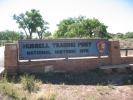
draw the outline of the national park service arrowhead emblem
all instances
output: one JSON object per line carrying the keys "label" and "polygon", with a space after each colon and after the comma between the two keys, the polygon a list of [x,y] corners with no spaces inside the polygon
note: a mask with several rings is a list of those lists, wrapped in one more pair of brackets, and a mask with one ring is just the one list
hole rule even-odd
{"label": "national park service arrowhead emblem", "polygon": [[100,54],[102,54],[104,52],[105,46],[105,42],[102,40],[97,43],[97,48]]}

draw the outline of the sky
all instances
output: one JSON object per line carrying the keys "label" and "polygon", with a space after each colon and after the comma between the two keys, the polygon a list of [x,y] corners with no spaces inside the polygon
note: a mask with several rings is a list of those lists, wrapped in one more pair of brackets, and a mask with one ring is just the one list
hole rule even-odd
{"label": "sky", "polygon": [[51,33],[53,34],[55,30],[57,30],[58,29],[56,25],[57,23],[58,25],[61,20],[71,17],[73,18],[82,15],[82,16],[86,16],[86,18],[95,18],[99,19],[100,22],[103,23],[108,26],[107,31],[110,33],[114,33],[114,34],[119,32],[123,33],[130,32],[128,31],[133,32],[133,0],[0,0],[0,31],[3,31],[7,29],[10,30],[18,31],[22,31],[22,30],[18,28],[18,24],[16,24],[15,20],[12,19],[12,15],[15,14],[26,13],[24,12],[29,11],[34,8],[35,9],[40,11],[40,13],[43,17],[43,19],[49,23],[49,31],[53,32]]}

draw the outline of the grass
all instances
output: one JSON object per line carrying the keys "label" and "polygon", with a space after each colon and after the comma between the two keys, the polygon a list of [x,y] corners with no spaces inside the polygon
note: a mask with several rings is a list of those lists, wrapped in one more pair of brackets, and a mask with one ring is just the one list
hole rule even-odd
{"label": "grass", "polygon": [[108,87],[111,89],[116,89],[113,87],[115,86],[110,83],[108,85]]}
{"label": "grass", "polygon": [[35,78],[38,79],[42,80],[43,83],[47,83],[58,84],[65,83],[67,85],[81,85],[81,84],[85,85],[89,84],[98,85],[96,84],[101,82],[100,81],[106,84],[108,83],[108,80],[105,80],[105,82],[101,81],[101,78],[103,78],[107,76],[109,76],[104,73],[104,72],[99,69],[94,69],[96,70],[92,70],[83,72],[74,72],[58,73],[54,72],[40,73],[32,73],[29,75],[35,75]]}
{"label": "grass", "polygon": [[119,92],[122,93],[125,91],[121,89],[120,90],[119,88]]}
{"label": "grass", "polygon": [[63,83],[59,85],[64,89],[66,88],[66,87],[65,83]]}
{"label": "grass", "polygon": [[99,94],[103,95],[106,94],[110,94],[108,93],[112,90],[109,89],[115,89],[114,86],[114,84],[113,86],[110,82],[107,86],[108,86],[108,88],[103,86],[104,85],[99,85],[99,83],[96,87],[96,88],[99,93]]}
{"label": "grass", "polygon": [[33,75],[29,76],[27,73],[26,75],[20,76],[20,81],[24,90],[28,90],[29,93],[38,91],[39,90],[42,83],[40,80],[35,80]]}
{"label": "grass", "polygon": [[[27,74],[26,75],[20,76],[20,81],[16,83],[13,76],[13,78],[8,79],[6,75],[4,76],[2,80],[0,80],[0,92],[1,92],[5,95],[3,99],[14,100],[55,100],[56,94],[55,95],[54,91],[49,90],[49,91],[40,90],[42,83],[40,80],[37,80],[33,77],[35,76],[31,76]],[[34,98],[36,97],[36,99],[32,99]]]}
{"label": "grass", "polygon": [[97,100],[93,97],[90,97],[86,100]]}
{"label": "grass", "polygon": [[104,95],[105,94],[109,94],[109,89],[103,86],[104,85],[99,85],[99,83],[96,87],[96,88],[99,93],[99,94]]}
{"label": "grass", "polygon": [[36,93],[32,93],[30,97],[27,99],[32,100],[56,100],[56,93],[53,91],[40,91]]}
{"label": "grass", "polygon": [[104,71],[98,68],[94,69],[89,71],[94,72],[98,74],[98,76],[103,77],[107,75]]}
{"label": "grass", "polygon": [[[4,100],[61,100],[76,100],[82,98],[84,99],[82,100],[103,100],[102,96],[103,97],[107,100],[108,100],[109,97],[108,96],[112,95],[111,98],[114,98],[114,100],[116,99],[114,95],[115,90],[116,91],[119,91],[117,95],[121,95],[121,93],[124,95],[128,93],[129,93],[129,91],[133,92],[133,91],[132,87],[127,93],[126,90],[124,90],[128,88],[118,88],[112,84],[111,85],[112,81],[108,77],[108,75],[107,76],[102,72],[98,72],[99,69],[95,69],[90,71],[73,73],[74,72],[60,73],[56,73],[52,72],[48,73],[38,73],[22,74],[18,77],[7,77],[7,75],[6,74],[0,82],[0,93],[3,93],[4,95]],[[122,78],[124,79],[128,79],[130,77],[126,76]],[[110,74],[109,76],[112,75],[114,78],[113,74]],[[129,89],[132,85],[129,87],[128,85]],[[132,73],[131,71],[130,74]]]}
{"label": "grass", "polygon": [[97,91],[102,95],[104,94],[104,91],[103,86],[98,86],[100,85],[96,86]]}

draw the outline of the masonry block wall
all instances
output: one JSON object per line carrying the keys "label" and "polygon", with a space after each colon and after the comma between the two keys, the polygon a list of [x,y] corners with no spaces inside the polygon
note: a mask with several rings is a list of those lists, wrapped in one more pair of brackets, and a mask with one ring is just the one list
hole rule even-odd
{"label": "masonry block wall", "polygon": [[110,41],[109,44],[109,50],[110,48],[109,52],[109,56],[111,60],[111,64],[113,65],[114,64],[121,64],[121,57],[120,50],[119,41]]}
{"label": "masonry block wall", "polygon": [[100,64],[108,65],[112,64],[109,62],[111,62],[109,58],[95,58],[91,59],[70,59],[64,60],[66,59],[60,60],[55,60],[43,61],[39,61],[23,62],[19,62],[18,64],[18,68],[20,73],[23,72],[45,72],[45,67],[47,66],[51,66],[54,68],[52,68],[53,70],[51,71],[58,72],[73,72],[86,71],[88,70],[97,68],[99,65]]}
{"label": "masonry block wall", "polygon": [[13,75],[17,75],[19,73],[39,72],[53,71],[56,72],[73,72],[86,71],[92,69],[94,69],[102,65],[120,64],[123,63],[133,63],[133,57],[122,57],[120,56],[120,52],[119,41],[109,41],[109,55],[108,57],[100,58],[95,58],[77,59],[68,59],[56,60],[52,60],[34,61],[21,61],[23,62],[18,61],[18,51],[17,44],[10,44],[12,43],[5,44],[5,63],[4,68],[5,66],[5,71],[9,74]]}
{"label": "masonry block wall", "polygon": [[5,52],[4,56],[5,54],[4,59],[4,67],[5,69],[3,70],[9,74],[16,75],[18,74],[18,53],[17,44],[9,43],[5,45],[5,50],[4,54]]}

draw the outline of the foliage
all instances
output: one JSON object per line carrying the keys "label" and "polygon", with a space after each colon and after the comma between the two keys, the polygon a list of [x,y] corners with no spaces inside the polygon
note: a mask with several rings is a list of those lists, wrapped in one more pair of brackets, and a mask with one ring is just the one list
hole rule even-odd
{"label": "foliage", "polygon": [[9,40],[8,33],[4,32],[6,31],[1,31],[0,34],[0,40]]}
{"label": "foliage", "polygon": [[36,94],[32,94],[30,98],[28,99],[33,100],[56,100],[56,93],[53,91],[47,91],[43,90],[45,91],[41,91]]}
{"label": "foliage", "polygon": [[109,83],[108,86],[110,89],[115,89],[113,84]]}
{"label": "foliage", "polygon": [[125,38],[133,38],[133,32],[128,32],[125,34]]}
{"label": "foliage", "polygon": [[[24,31],[28,40],[29,37],[29,39],[33,39],[32,38],[33,33],[37,33],[40,40],[41,38],[42,40],[42,35],[45,31],[45,30],[49,28],[45,25],[48,25],[48,22],[44,21],[41,15],[38,10],[33,9],[32,8],[30,12],[28,11],[26,11],[24,15],[24,13],[22,13],[18,15],[15,14],[13,15],[13,19],[17,21],[15,22],[19,24],[19,28],[22,28]],[[29,36],[28,38],[28,34],[29,32]],[[28,33],[27,31],[28,29]]]}
{"label": "foliage", "polygon": [[18,41],[16,40],[20,39],[21,35],[22,34],[14,31],[12,31],[6,30],[6,32],[8,35],[9,41],[10,39],[13,43],[13,41]]}
{"label": "foliage", "polygon": [[[11,78],[7,77],[7,74],[4,74],[4,78],[3,76],[2,80],[0,80],[0,92],[1,92],[6,96],[8,97],[5,97],[9,100],[34,100],[29,98],[34,95],[33,94],[36,96],[40,95],[41,93],[42,95],[42,91],[36,95],[34,93],[39,91],[42,84],[42,82],[36,79],[34,79],[34,76],[29,76],[28,74],[18,77],[13,77]],[[43,95],[44,93],[47,98],[46,94],[49,95],[49,91],[48,94],[46,90],[45,93],[43,90]],[[53,94],[51,90],[51,98],[53,98],[54,94],[54,92]],[[17,81],[14,79],[17,78]],[[37,99],[35,100],[39,100],[41,99]],[[44,99],[46,98],[41,98]]]}
{"label": "foliage", "polygon": [[133,84],[133,76],[129,77],[125,76],[126,77],[123,77],[122,81],[124,85],[129,85]]}
{"label": "foliage", "polygon": [[124,38],[126,36],[122,33],[117,33],[116,36],[118,38]]}
{"label": "foliage", "polygon": [[62,20],[58,25],[57,23],[58,30],[55,32],[54,37],[55,38],[61,38],[62,37],[63,38],[65,33],[67,32],[68,28],[68,26],[76,22],[75,21],[73,18],[70,18]]}
{"label": "foliage", "polygon": [[50,38],[51,34],[52,35],[50,31],[46,31],[48,32],[43,33],[43,38]]}
{"label": "foliage", "polygon": [[70,18],[62,20],[58,25],[57,23],[58,30],[56,30],[54,34],[54,38],[67,38],[78,37],[76,38],[88,37],[92,38],[93,37],[102,37],[100,38],[106,37],[110,38],[112,37],[108,34],[106,28],[107,30],[107,26],[102,23],[97,19],[94,18],[92,19],[87,18],[87,20],[84,16],[80,16],[77,18]]}
{"label": "foliage", "polygon": [[133,38],[133,32],[126,32],[125,34],[123,33],[117,33],[116,36],[118,38],[124,39],[127,38]]}
{"label": "foliage", "polygon": [[24,36],[22,32],[11,31],[9,30],[4,30],[6,31],[1,31],[0,34],[0,40],[11,40],[13,43],[13,41],[17,41],[19,39],[24,39]]}
{"label": "foliage", "polygon": [[99,68],[95,68],[95,69],[89,71],[97,73],[100,77],[103,77],[107,75],[104,71]]}
{"label": "foliage", "polygon": [[28,97],[29,96],[27,92],[22,90],[21,85],[17,84],[14,84],[13,80],[12,82],[10,82],[8,81],[7,76],[4,76],[2,80],[0,82],[0,92],[1,92],[6,95],[8,96],[8,100],[10,97],[10,100],[17,100],[15,99],[20,100],[25,100],[27,96]]}
{"label": "foliage", "polygon": [[34,76],[30,76],[27,74],[25,75],[20,77],[22,85],[24,89],[24,90],[28,90],[29,93],[38,91],[40,87],[40,85],[43,83],[41,81],[37,80],[34,79]]}
{"label": "foliage", "polygon": [[86,100],[97,100],[93,97],[90,97]]}
{"label": "foliage", "polygon": [[[125,86],[123,87],[119,87],[114,90],[114,86],[113,85],[109,83],[104,86],[104,84],[100,84],[100,83],[95,86],[90,84],[88,80],[87,85],[83,85],[80,80],[82,80],[82,78],[84,78],[83,82],[89,78],[91,82],[92,81],[97,80],[97,78],[92,76],[95,76],[96,73],[91,74],[93,73],[90,71],[86,72],[79,72],[73,73],[75,72],[69,73],[34,73],[35,76],[35,78],[34,80],[36,80],[36,74],[38,74],[38,77],[46,76],[47,77],[54,81],[58,79],[59,80],[61,80],[65,78],[76,79],[74,80],[78,79],[77,82],[79,84],[75,85],[65,85],[65,83],[61,84],[62,85],[57,84],[53,85],[47,81],[47,84],[44,84],[42,89],[41,89],[38,91],[29,93],[28,91],[23,88],[23,84],[21,82],[21,78],[20,78],[16,81],[15,79],[17,78],[11,78],[10,76],[8,80],[6,74],[5,77],[0,82],[0,93],[4,93],[0,96],[5,98],[0,98],[3,100],[57,100],[63,100],[68,99],[73,100],[82,98],[84,100],[92,100],[103,99],[103,98],[107,100],[111,98],[112,100],[116,98],[114,94],[112,96],[112,92],[117,92],[117,95],[120,95],[124,92],[122,95],[126,95],[131,93],[132,91],[132,87],[130,90],[127,85],[125,90]],[[112,77],[117,76],[116,74],[110,77],[111,73],[107,79],[106,75],[105,78],[97,77],[102,81],[106,80],[105,79],[109,80],[109,78],[114,78]],[[26,79],[26,75],[20,76]],[[27,75],[28,77],[34,77],[34,76],[30,75]],[[118,100],[123,98],[119,97],[117,97]],[[133,76],[131,75],[127,75],[128,77],[126,78]],[[93,71],[94,72],[97,72],[97,70],[96,70]],[[64,96],[64,93],[68,94]],[[126,98],[131,98],[131,96],[130,96]],[[44,77],[41,79],[45,79]],[[132,74],[132,72],[129,73]],[[111,81],[114,82],[114,80]],[[124,72],[123,74],[125,75]],[[17,75],[16,77],[18,78]],[[117,79],[116,81],[118,82]],[[9,80],[10,78],[10,82]],[[62,77],[63,76],[65,77]],[[71,78],[72,77],[74,78]]]}

